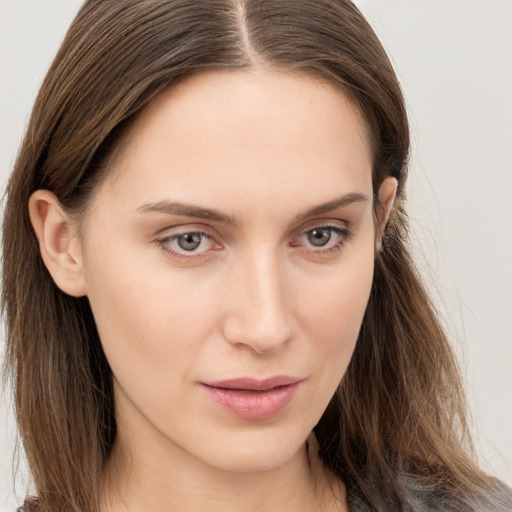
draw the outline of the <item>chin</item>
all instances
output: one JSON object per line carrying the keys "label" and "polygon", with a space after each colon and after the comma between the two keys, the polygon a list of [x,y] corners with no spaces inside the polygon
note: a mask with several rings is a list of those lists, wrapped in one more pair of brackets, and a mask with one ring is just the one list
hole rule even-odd
{"label": "chin", "polygon": [[283,466],[293,458],[302,447],[302,444],[286,451],[280,450],[247,450],[242,453],[236,453],[224,454],[216,464],[218,468],[228,472],[239,473],[249,473],[266,472],[276,470]]}
{"label": "chin", "polygon": [[278,434],[274,432],[262,430],[254,435],[241,435],[237,433],[227,440],[219,439],[217,443],[211,439],[207,451],[200,457],[210,465],[222,470],[235,473],[250,473],[270,471],[275,470],[283,466],[300,453],[309,432],[284,433]]}

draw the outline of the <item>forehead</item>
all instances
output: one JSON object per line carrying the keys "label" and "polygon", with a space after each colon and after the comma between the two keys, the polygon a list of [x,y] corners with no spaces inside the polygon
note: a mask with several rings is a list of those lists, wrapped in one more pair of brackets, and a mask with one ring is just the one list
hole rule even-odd
{"label": "forehead", "polygon": [[275,191],[286,191],[289,197],[310,197],[317,193],[323,201],[327,195],[337,196],[344,192],[353,192],[371,187],[371,148],[365,123],[359,112],[339,88],[305,74],[290,72],[250,69],[249,70],[211,71],[194,76],[168,89],[152,102],[134,121],[125,135],[106,184],[111,193],[142,200],[141,194],[146,194],[145,201],[165,200],[167,194],[180,195],[180,200],[213,201],[217,195],[220,201],[246,193],[264,199],[276,199]]}

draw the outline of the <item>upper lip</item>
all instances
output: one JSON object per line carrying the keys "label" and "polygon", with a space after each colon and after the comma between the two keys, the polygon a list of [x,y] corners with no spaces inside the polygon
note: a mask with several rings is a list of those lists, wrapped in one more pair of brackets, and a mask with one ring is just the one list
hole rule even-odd
{"label": "upper lip", "polygon": [[262,379],[246,377],[217,381],[202,382],[206,386],[224,389],[243,390],[266,391],[279,387],[291,385],[295,384],[305,379],[282,375]]}

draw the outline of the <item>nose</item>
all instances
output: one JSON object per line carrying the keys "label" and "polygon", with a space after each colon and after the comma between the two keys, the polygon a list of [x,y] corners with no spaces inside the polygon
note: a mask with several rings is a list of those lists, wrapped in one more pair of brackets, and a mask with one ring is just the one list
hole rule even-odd
{"label": "nose", "polygon": [[236,346],[248,348],[257,353],[264,354],[278,351],[291,340],[294,334],[294,327],[290,291],[287,286],[285,273],[278,258],[269,251],[262,250],[257,253],[253,252],[237,264],[236,269],[232,269],[229,286],[225,287],[229,290],[228,310],[224,320],[224,336],[227,341]]}

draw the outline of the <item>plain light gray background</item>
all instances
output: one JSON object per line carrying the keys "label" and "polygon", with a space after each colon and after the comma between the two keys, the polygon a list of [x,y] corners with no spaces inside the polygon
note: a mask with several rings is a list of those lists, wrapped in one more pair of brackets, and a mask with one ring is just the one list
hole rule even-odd
{"label": "plain light gray background", "polygon": [[[512,1],[505,0],[358,0],[358,4],[387,48],[402,83],[408,103],[413,133],[413,154],[409,187],[409,210],[412,226],[414,249],[461,360],[473,413],[473,422],[481,461],[484,467],[512,486],[512,279]],[[0,0],[0,187],[5,185],[39,84],[69,24],[82,2],[77,0]],[[7,394],[0,402],[0,510],[12,512],[26,491],[27,476],[22,462],[17,484],[18,499],[14,495],[11,464],[15,435],[10,400]]]}

